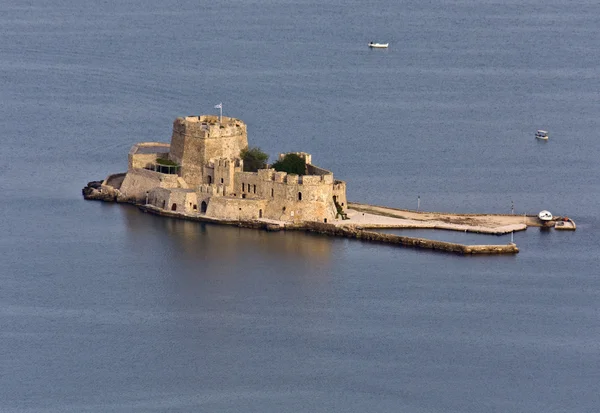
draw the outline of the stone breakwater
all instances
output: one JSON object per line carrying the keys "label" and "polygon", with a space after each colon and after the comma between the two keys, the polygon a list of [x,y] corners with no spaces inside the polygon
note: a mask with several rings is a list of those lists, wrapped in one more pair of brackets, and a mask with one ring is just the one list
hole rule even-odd
{"label": "stone breakwater", "polygon": [[428,249],[436,251],[455,253],[466,255],[485,254],[515,254],[520,251],[514,243],[503,245],[466,245],[455,243],[381,233],[367,230],[352,225],[344,226],[337,226],[332,224],[313,222],[307,222],[300,224],[286,224],[261,220],[236,221],[226,220],[219,220],[198,215],[194,215],[168,211],[148,205],[138,206],[142,211],[162,216],[193,221],[218,224],[273,231],[285,230],[290,231],[305,231],[325,235],[355,239],[363,241],[417,248]]}

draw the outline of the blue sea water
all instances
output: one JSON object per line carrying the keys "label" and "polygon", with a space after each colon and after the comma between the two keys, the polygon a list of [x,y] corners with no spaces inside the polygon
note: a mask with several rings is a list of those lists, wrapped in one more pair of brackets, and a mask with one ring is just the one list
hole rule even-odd
{"label": "blue sea water", "polygon": [[[3,135],[0,213],[0,412],[331,412],[597,412],[600,405],[599,153],[600,73],[600,3],[589,1],[388,1],[236,0],[228,2],[155,1],[93,2],[32,0],[0,3],[0,130]],[[176,116],[209,113],[222,101],[225,114],[247,122],[250,141],[274,157],[280,152],[302,150],[313,154],[313,161],[347,182],[349,200],[412,209],[420,196],[422,210],[458,212],[502,212],[535,213],[543,209],[576,219],[576,233],[532,230],[514,234],[521,252],[516,256],[466,257],[295,233],[269,233],[170,220],[143,214],[134,207],[83,201],[79,190],[88,182],[126,169],[129,146],[140,141],[169,141],[172,122]],[[548,129],[551,140],[543,143],[532,138],[536,129]],[[368,41],[390,42],[388,50],[368,50]]]}

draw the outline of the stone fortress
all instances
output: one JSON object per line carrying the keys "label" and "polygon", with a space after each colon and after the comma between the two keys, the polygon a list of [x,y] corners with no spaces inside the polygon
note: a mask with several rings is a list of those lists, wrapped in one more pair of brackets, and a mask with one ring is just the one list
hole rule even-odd
{"label": "stone fortress", "polygon": [[[179,117],[173,122],[171,143],[145,142],[134,145],[129,152],[127,172],[110,175],[102,181],[91,181],[82,191],[84,198],[137,204],[145,212],[176,218],[270,230],[303,230],[317,233],[383,243],[466,254],[513,254],[519,251],[513,242],[504,245],[468,245],[390,234],[369,230],[377,228],[424,228],[495,234],[509,234],[533,226],[573,231],[577,227],[571,218],[556,217],[541,222],[537,215],[493,214],[465,214],[418,211],[347,202],[346,183],[335,179],[331,172],[312,164],[311,155],[303,152],[294,152],[305,161],[304,174],[299,175],[280,172],[268,167],[252,172],[245,171],[241,151],[248,147],[247,127],[240,119],[206,115]],[[287,154],[280,154],[281,161]]]}
{"label": "stone fortress", "polygon": [[247,128],[245,123],[236,118],[206,115],[181,117],[174,121],[170,144],[151,142],[139,143],[133,146],[129,153],[127,174],[110,176],[104,183],[115,189],[117,200],[151,206],[164,210],[191,215],[199,215],[225,221],[272,220],[287,223],[298,223],[308,221],[327,223],[344,217],[347,206],[345,182],[336,180],[331,172],[312,164],[311,155],[306,153],[296,153],[306,161],[306,175],[289,174],[269,168],[251,172],[243,172],[243,161],[240,157],[241,150],[248,147]]}

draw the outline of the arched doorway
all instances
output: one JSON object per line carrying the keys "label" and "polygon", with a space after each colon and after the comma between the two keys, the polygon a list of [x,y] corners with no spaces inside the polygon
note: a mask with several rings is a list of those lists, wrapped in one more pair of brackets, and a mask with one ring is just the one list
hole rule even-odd
{"label": "arched doorway", "polygon": [[206,201],[204,201],[201,203],[200,212],[202,213],[206,213],[207,209],[207,205]]}
{"label": "arched doorway", "polygon": [[176,211],[177,209],[177,204],[175,203],[173,203],[171,207],[172,212],[173,211]]}
{"label": "arched doorway", "polygon": [[259,209],[259,218],[262,218],[263,217],[263,213],[262,209]]}

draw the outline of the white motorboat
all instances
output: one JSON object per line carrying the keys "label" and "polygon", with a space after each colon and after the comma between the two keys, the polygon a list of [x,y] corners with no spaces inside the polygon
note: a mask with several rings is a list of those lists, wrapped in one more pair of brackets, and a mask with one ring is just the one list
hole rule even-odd
{"label": "white motorboat", "polygon": [[539,212],[538,217],[541,221],[551,221],[553,218],[552,214],[548,211],[546,210],[542,210],[544,211]]}
{"label": "white motorboat", "polygon": [[384,43],[386,44],[381,43],[377,43],[371,42],[367,45],[371,48],[388,48],[389,44],[390,43]]}
{"label": "white motorboat", "polygon": [[538,139],[544,140],[548,140],[548,132],[544,130],[537,130],[535,134],[535,138]]}

